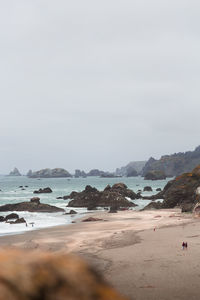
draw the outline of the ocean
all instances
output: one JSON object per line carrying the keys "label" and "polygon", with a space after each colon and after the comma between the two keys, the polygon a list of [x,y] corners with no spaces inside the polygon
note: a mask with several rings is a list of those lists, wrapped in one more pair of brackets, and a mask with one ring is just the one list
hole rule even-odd
{"label": "ocean", "polygon": [[[68,195],[73,191],[81,192],[87,184],[97,188],[99,190],[103,190],[108,184],[112,185],[119,182],[123,182],[136,193],[139,189],[142,190],[146,186],[151,186],[154,192],[143,192],[142,195],[145,196],[151,195],[157,193],[155,189],[159,188],[163,189],[166,184],[169,180],[165,180],[151,181],[145,180],[141,177],[106,178],[93,177],[81,178],[50,178],[32,179],[25,176],[16,177],[4,176],[0,176],[0,205],[28,201],[35,196],[39,196],[41,202],[63,208],[68,212],[71,208],[66,207],[70,200],[55,199],[60,196]],[[10,224],[3,222],[0,223],[0,235],[14,234],[37,229],[66,224],[70,224],[74,220],[88,213],[87,209],[83,208],[72,208],[79,213],[76,215],[66,215],[62,212],[56,213],[40,213],[20,212],[16,212],[19,216],[24,218],[27,221],[28,227],[23,224]],[[44,187],[49,187],[54,191],[49,194],[41,194],[37,195],[33,194],[33,191]],[[133,201],[135,203],[139,206],[133,209],[137,210],[143,208],[151,201],[147,200],[138,199]],[[1,216],[9,215],[10,212],[0,213]],[[25,190],[19,187],[24,186]],[[34,223],[33,228],[31,223]]]}

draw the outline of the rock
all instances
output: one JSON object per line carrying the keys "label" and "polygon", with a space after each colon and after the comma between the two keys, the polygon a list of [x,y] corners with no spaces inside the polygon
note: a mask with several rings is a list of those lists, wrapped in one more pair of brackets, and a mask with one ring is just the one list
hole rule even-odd
{"label": "rock", "polygon": [[182,203],[181,206],[181,211],[184,212],[192,212],[192,211],[194,207],[193,203]]}
{"label": "rock", "polygon": [[57,212],[64,212],[64,209],[59,208],[55,206],[52,206],[47,204],[31,202],[20,202],[22,203],[8,204],[0,206],[0,210],[1,212],[12,211],[21,211],[38,212],[46,212],[50,213]]}
{"label": "rock", "polygon": [[64,197],[58,197],[55,199],[64,199]]}
{"label": "rock", "polygon": [[70,210],[69,213],[66,214],[76,214],[78,213],[74,210]]}
{"label": "rock", "polygon": [[152,188],[149,186],[145,186],[143,190],[144,191],[149,191],[147,192],[152,191]]}
{"label": "rock", "polygon": [[109,185],[107,185],[104,190],[105,191],[110,191],[111,190],[111,186]]}
{"label": "rock", "polygon": [[44,189],[40,188],[40,189],[33,192],[34,194],[47,193],[52,193],[52,192],[51,188],[47,187],[48,188],[42,188]]}
{"label": "rock", "polygon": [[92,204],[88,206],[87,209],[88,210],[97,210],[97,207],[94,205]]}
{"label": "rock", "polygon": [[18,218],[18,219],[14,221],[11,221],[8,223],[13,224],[17,224],[26,223],[25,219],[23,218]]}
{"label": "rock", "polygon": [[128,207],[135,206],[135,204],[131,202],[126,199],[127,194],[131,193],[128,190],[127,192],[122,189],[114,189],[108,190],[101,192],[96,189],[97,188],[85,187],[87,188],[83,191],[79,193],[77,193],[73,200],[68,203],[69,208],[70,207],[102,207],[116,205],[120,207]]}
{"label": "rock", "polygon": [[21,176],[21,175],[18,169],[17,168],[13,168],[15,169],[9,173],[9,176]]}
{"label": "rock", "polygon": [[64,200],[73,199],[77,196],[78,192],[73,191],[72,193],[71,191],[71,194],[67,196],[63,196],[63,198]]}
{"label": "rock", "polygon": [[162,203],[158,201],[159,202],[151,202],[146,206],[141,210],[146,210],[161,209],[162,207]]}
{"label": "rock", "polygon": [[19,219],[19,215],[15,213],[12,213],[10,214],[5,217],[5,221],[12,219]]}
{"label": "rock", "polygon": [[138,176],[138,174],[134,167],[130,166],[128,168],[127,166],[126,175],[128,177],[134,177]]}
{"label": "rock", "polygon": [[26,175],[27,177],[31,177],[32,175],[32,170],[29,170],[27,174]]}
{"label": "rock", "polygon": [[44,169],[34,172],[30,173],[28,176],[28,177],[33,178],[55,178],[68,177],[72,177],[72,176],[69,172],[64,169],[60,168],[57,168],[53,169]]}
{"label": "rock", "polygon": [[113,189],[127,189],[127,186],[123,183],[117,183],[113,185],[112,188]]}
{"label": "rock", "polygon": [[[89,185],[88,184],[85,188],[85,192],[94,192],[94,193],[99,191],[95,188],[93,187],[92,187]],[[75,195],[77,195],[76,193]]]}
{"label": "rock", "polygon": [[118,211],[118,207],[116,206],[111,206],[109,212],[110,213],[117,213]]}
{"label": "rock", "polygon": [[47,252],[37,251],[15,250],[0,250],[0,276],[1,280],[0,289],[1,299],[8,300],[57,300],[96,300],[127,300],[111,287],[107,283],[92,267],[87,265],[84,261],[77,257],[71,255],[61,254],[55,254]]}
{"label": "rock", "polygon": [[6,219],[2,216],[0,216],[0,222],[4,222],[5,220]]}
{"label": "rock", "polygon": [[128,176],[132,171],[133,170],[137,172],[137,175],[141,175],[142,170],[144,167],[146,163],[146,161],[134,161],[136,162],[131,162],[125,166],[120,168],[117,168],[115,172],[116,175],[121,176]]}
{"label": "rock", "polygon": [[156,191],[162,191],[162,189],[161,188],[157,188]]}
{"label": "rock", "polygon": [[76,172],[75,173],[74,177],[77,178],[81,177],[86,178],[87,176],[87,174],[85,172],[78,169],[74,171]]}
{"label": "rock", "polygon": [[40,198],[38,197],[34,197],[29,200],[33,203],[40,204]]}
{"label": "rock", "polygon": [[23,188],[22,184],[21,186],[20,184],[19,188]]}
{"label": "rock", "polygon": [[147,172],[144,178],[146,180],[162,180],[166,179],[166,176],[164,172],[162,171],[153,170],[148,172]]}
{"label": "rock", "polygon": [[84,222],[89,222],[98,221],[102,221],[103,219],[91,217],[88,218],[81,221]]}
{"label": "rock", "polygon": [[102,175],[103,173],[104,175],[104,172],[97,169],[93,169],[86,175],[89,176],[96,176],[97,177]]}

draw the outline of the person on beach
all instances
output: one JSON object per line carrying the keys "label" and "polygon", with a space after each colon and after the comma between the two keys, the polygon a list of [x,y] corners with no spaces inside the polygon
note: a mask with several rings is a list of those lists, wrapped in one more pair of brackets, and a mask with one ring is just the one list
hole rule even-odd
{"label": "person on beach", "polygon": [[188,246],[187,242],[186,241],[185,245],[186,251]]}
{"label": "person on beach", "polygon": [[185,246],[185,242],[183,242],[182,244],[182,248],[184,251]]}

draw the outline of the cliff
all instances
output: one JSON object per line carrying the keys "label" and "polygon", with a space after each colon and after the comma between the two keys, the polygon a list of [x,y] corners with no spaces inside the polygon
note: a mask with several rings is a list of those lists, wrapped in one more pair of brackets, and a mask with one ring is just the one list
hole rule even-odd
{"label": "cliff", "polygon": [[186,172],[191,172],[199,163],[200,165],[200,146],[198,146],[194,151],[182,152],[169,155],[162,156],[159,160],[157,160],[151,157],[145,165],[142,171],[142,176],[146,177],[146,174],[152,171],[157,171],[162,172],[168,177],[178,176],[179,175]]}

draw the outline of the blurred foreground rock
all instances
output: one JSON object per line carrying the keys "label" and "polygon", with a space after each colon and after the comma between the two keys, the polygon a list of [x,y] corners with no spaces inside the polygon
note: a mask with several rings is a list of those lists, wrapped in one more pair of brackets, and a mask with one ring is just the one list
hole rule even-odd
{"label": "blurred foreground rock", "polygon": [[6,250],[4,251],[0,251],[0,300],[82,300],[125,300],[125,298],[121,296],[112,288],[105,283],[101,276],[89,267],[83,261],[76,257],[69,255],[57,255],[49,253],[28,251]]}

